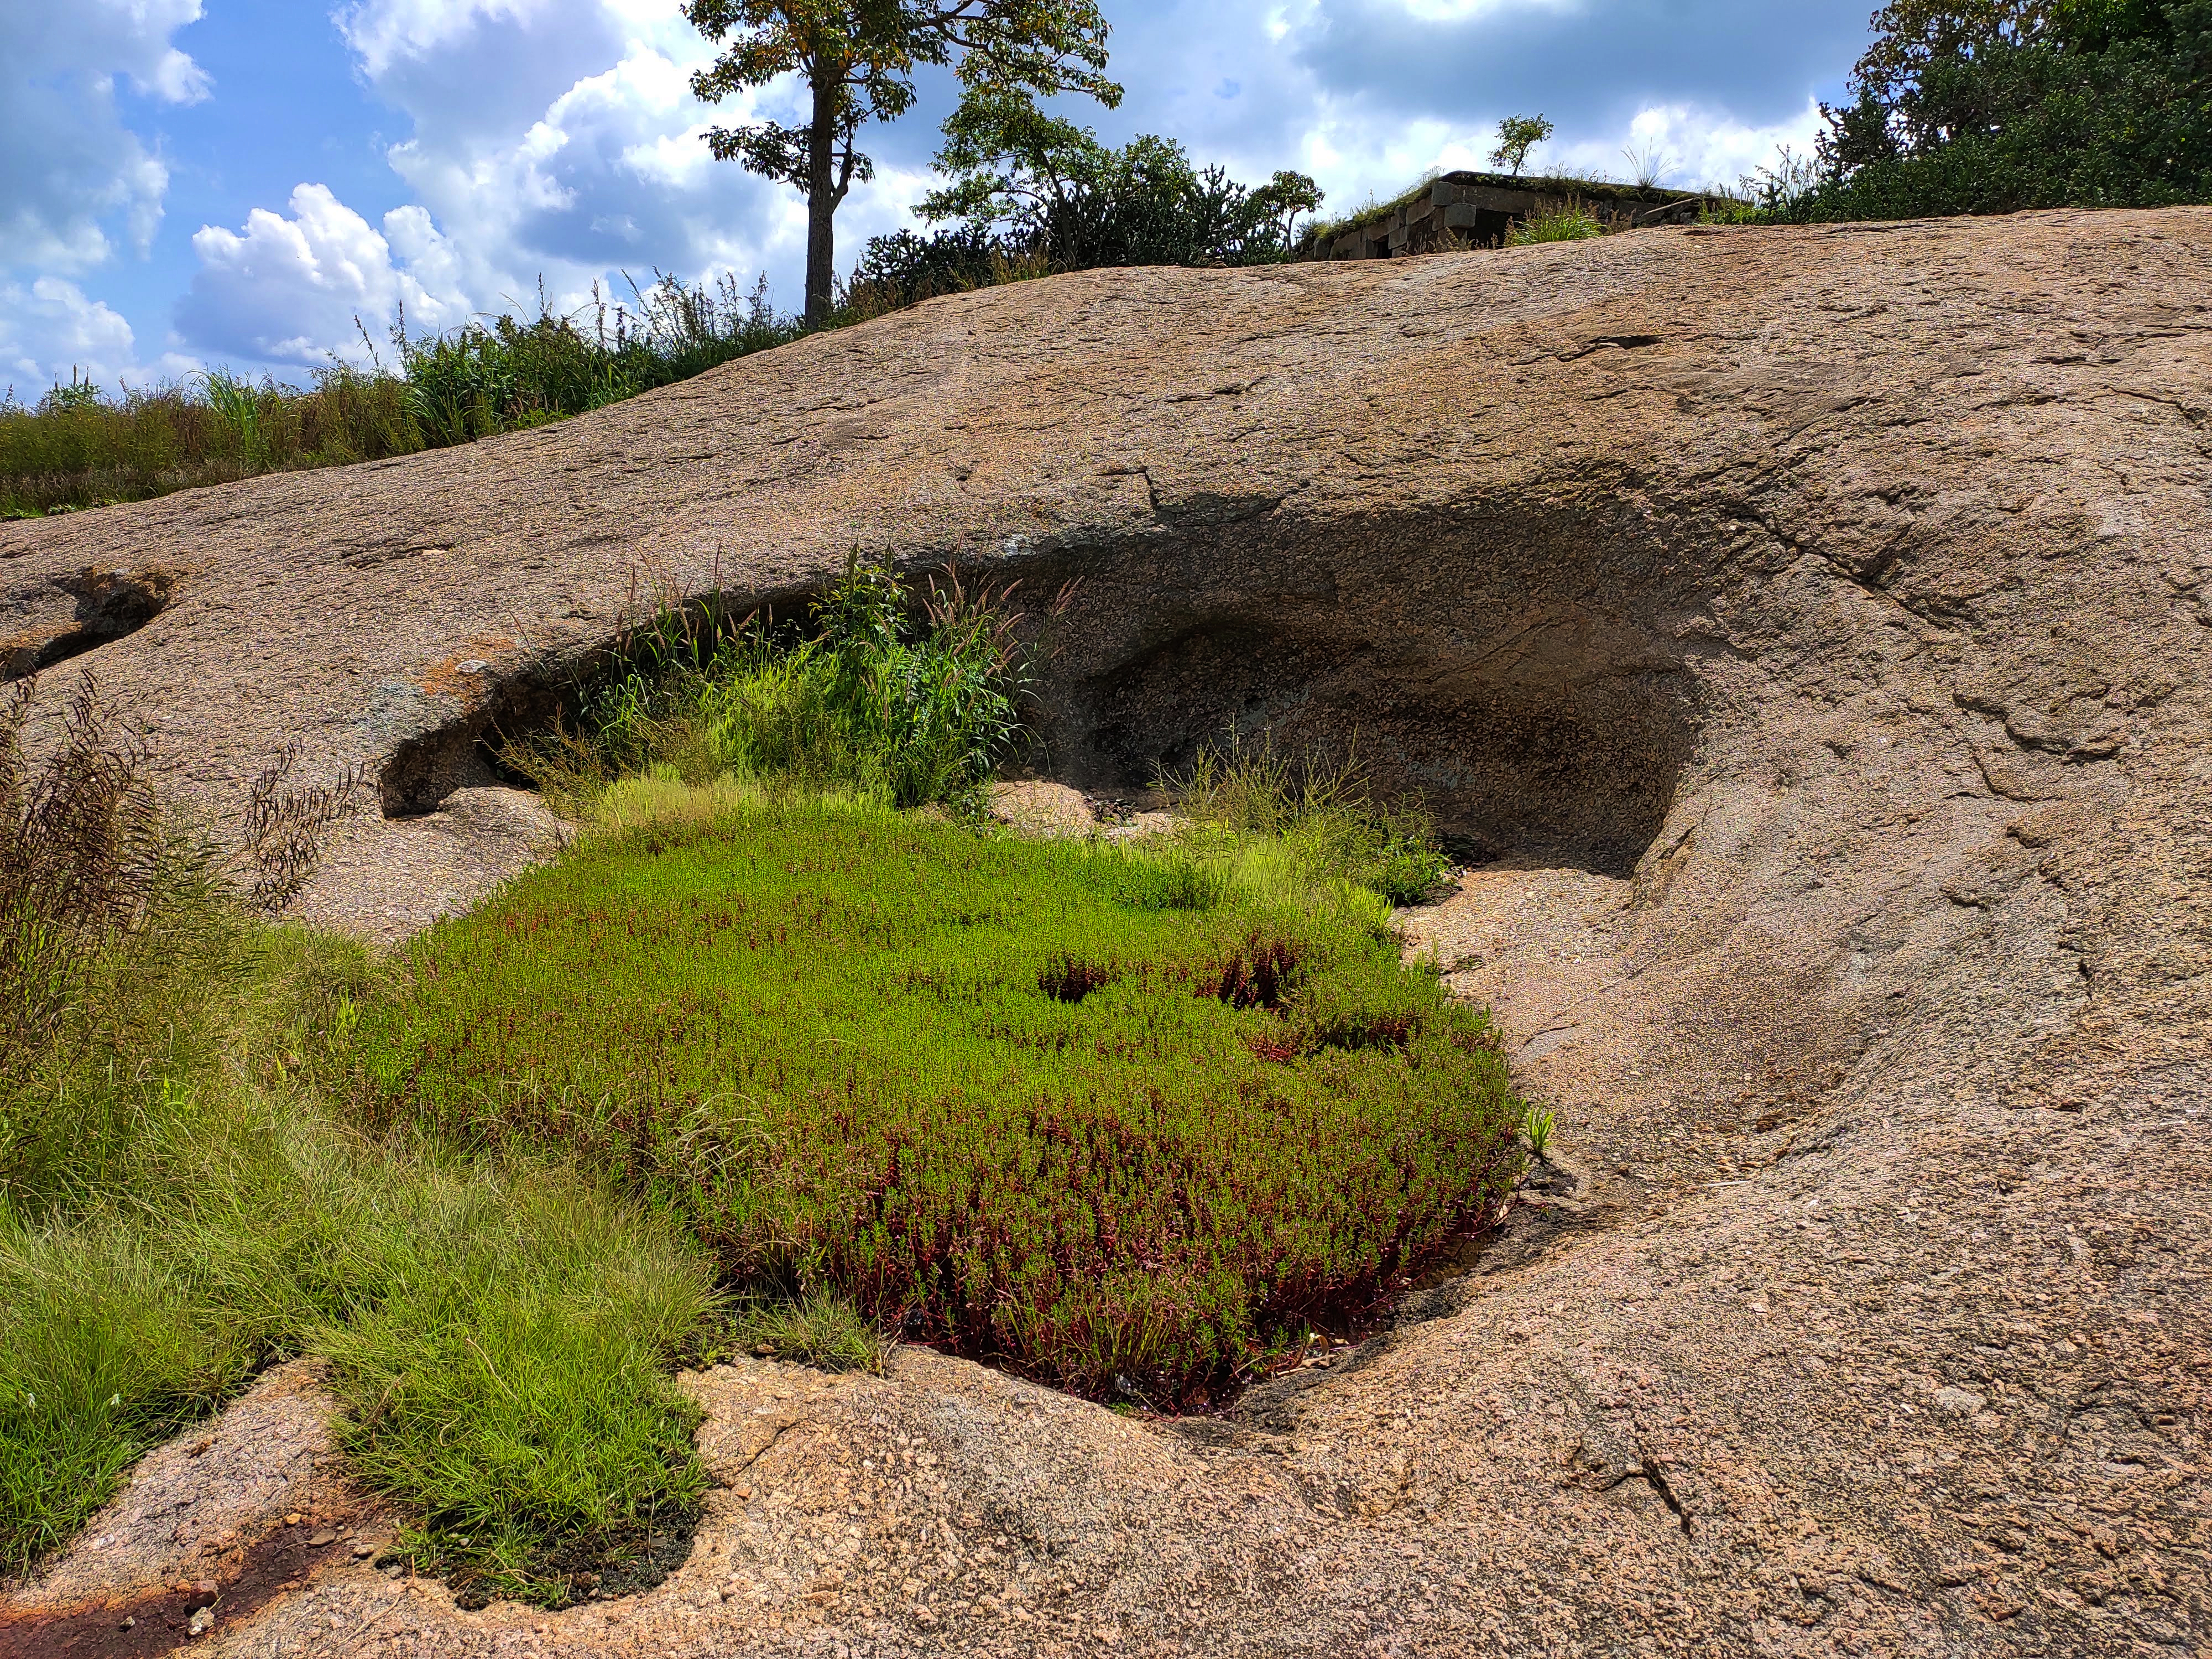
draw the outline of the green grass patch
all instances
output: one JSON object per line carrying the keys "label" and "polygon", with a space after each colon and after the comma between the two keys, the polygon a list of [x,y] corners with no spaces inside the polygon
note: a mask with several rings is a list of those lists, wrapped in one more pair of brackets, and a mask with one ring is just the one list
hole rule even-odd
{"label": "green grass patch", "polygon": [[633,1560],[695,1514],[703,1479],[688,1441],[695,1414],[668,1375],[674,1358],[697,1340],[716,1301],[708,1265],[672,1225],[560,1169],[380,1147],[345,1133],[309,1100],[221,1083],[206,1096],[172,1078],[137,1097],[138,1135],[120,1155],[107,1148],[95,1198],[46,1207],[36,1221],[0,1205],[0,1568],[18,1569],[74,1534],[145,1450],[218,1408],[271,1361],[302,1353],[325,1357],[344,1413],[339,1435],[368,1485],[415,1514],[406,1547],[461,1587],[557,1603]]}
{"label": "green grass patch", "polygon": [[802,1363],[827,1371],[882,1370],[890,1343],[846,1298],[833,1292],[818,1291],[795,1300],[772,1297],[744,1308],[732,1327],[735,1346],[760,1355]]}
{"label": "green grass patch", "polygon": [[339,1435],[368,1486],[414,1511],[406,1547],[461,1585],[555,1603],[574,1595],[586,1574],[614,1571],[695,1514],[703,1479],[688,1441],[695,1414],[667,1373],[713,1304],[710,1276],[673,1229],[555,1170],[502,1171],[382,1155],[299,1110],[256,1123],[230,1108],[152,1134],[134,1180],[111,1182],[106,1202],[37,1227],[0,1215],[0,1561],[15,1569],[68,1538],[112,1492],[137,1456],[222,1405],[271,1361],[302,1352],[325,1357],[345,1414]]}
{"label": "green grass patch", "polygon": [[359,1046],[363,1103],[385,1126],[411,1125],[475,1147],[557,1147],[677,1213],[734,1275],[803,1293],[833,1288],[882,1326],[1087,1391],[1184,1401],[1246,1370],[1296,1321],[1368,1306],[1444,1235],[1488,1212],[1510,1182],[1520,1111],[1484,1018],[1449,1003],[1433,973],[1401,968],[1376,902],[1233,847],[1153,854],[1000,838],[870,807],[786,799],[594,841],[410,946],[407,989],[363,1013]]}
{"label": "green grass patch", "polygon": [[1310,882],[1344,881],[1368,890],[1395,907],[1417,903],[1434,890],[1449,872],[1449,860],[1436,846],[1433,823],[1417,802],[1380,800],[1355,754],[1335,760],[1288,756],[1265,733],[1257,741],[1231,742],[1203,750],[1187,770],[1156,780],[1187,821],[1182,838],[1192,848],[1236,848],[1287,862]]}
{"label": "green grass patch", "polygon": [[205,841],[166,823],[87,686],[64,743],[33,767],[17,742],[22,699],[0,705],[0,1574],[25,1569],[82,1526],[146,1449],[215,1412],[270,1362],[300,1353],[322,1357],[345,1411],[339,1432],[368,1484],[414,1515],[407,1547],[475,1597],[499,1592],[553,1603],[650,1565],[656,1546],[696,1513],[703,1478],[688,1440],[695,1413],[669,1370],[709,1335],[718,1303],[709,1261],[670,1219],[543,1158],[463,1156],[417,1137],[368,1139],[341,1124],[305,1082],[343,1049],[358,1007],[376,999],[384,970],[354,944],[257,920],[246,902],[252,872],[228,872]]}
{"label": "green grass patch", "polygon": [[1585,210],[1579,199],[1571,199],[1558,209],[1542,208],[1523,221],[1515,224],[1506,238],[1508,246],[1515,246],[1593,239],[1605,235],[1605,227]]}
{"label": "green grass patch", "polygon": [[357,1472],[374,1489],[406,1504],[417,1517],[402,1534],[400,1553],[453,1580],[466,1601],[495,1595],[556,1602],[622,1574],[695,1521],[707,1480],[690,1443],[699,1411],[668,1379],[670,1357],[690,1345],[714,1299],[701,1265],[665,1224],[560,1177],[539,1177],[472,1194],[478,1200],[390,1236],[383,1254],[381,1295],[314,1337],[348,1412],[339,1434]]}

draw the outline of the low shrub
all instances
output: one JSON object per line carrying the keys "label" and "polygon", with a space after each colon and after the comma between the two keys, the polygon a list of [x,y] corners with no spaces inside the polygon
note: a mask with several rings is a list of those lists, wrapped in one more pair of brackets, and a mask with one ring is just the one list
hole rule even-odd
{"label": "low shrub", "polygon": [[617,778],[641,775],[693,785],[723,778],[733,786],[849,793],[903,807],[940,802],[969,808],[1018,732],[1026,664],[1015,632],[1024,618],[1007,604],[1012,590],[969,589],[951,570],[929,580],[918,618],[908,616],[906,589],[892,572],[854,556],[843,577],[812,607],[813,633],[799,636],[751,618],[725,636],[666,611],[630,647],[633,665],[583,696],[578,724],[509,741],[503,759],[570,810],[588,810]]}
{"label": "low shrub", "polygon": [[411,946],[405,990],[363,1012],[356,1088],[365,1114],[486,1149],[554,1146],[676,1212],[738,1279],[800,1295],[834,1290],[883,1327],[1093,1393],[1188,1401],[1244,1370],[1295,1321],[1367,1306],[1450,1231],[1485,1215],[1508,1189],[1521,1111],[1483,1018],[1449,1003],[1433,973],[1401,969],[1379,915],[1307,885],[1292,902],[1249,874],[1235,848],[1155,854],[1086,843],[1017,842],[868,806],[785,799],[595,840]]}

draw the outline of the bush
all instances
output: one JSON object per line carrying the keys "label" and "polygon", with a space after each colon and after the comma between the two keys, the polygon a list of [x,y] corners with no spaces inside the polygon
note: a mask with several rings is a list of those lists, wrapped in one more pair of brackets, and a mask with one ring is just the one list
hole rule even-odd
{"label": "bush", "polygon": [[1015,632],[1024,618],[1007,604],[1012,590],[969,589],[951,569],[928,582],[919,619],[908,619],[906,591],[891,571],[854,556],[845,574],[812,608],[813,634],[798,638],[750,618],[722,638],[668,611],[629,647],[630,666],[583,697],[580,726],[516,738],[501,750],[507,763],[573,807],[586,806],[617,777],[656,771],[690,785],[723,776],[793,788],[853,792],[902,807],[939,802],[969,807],[1018,733],[1025,667]]}
{"label": "bush", "polygon": [[869,239],[844,292],[842,314],[860,318],[876,315],[942,295],[968,291],[1048,274],[1053,267],[1047,252],[1000,234],[985,224],[965,224],[937,230],[927,238],[905,229]]}
{"label": "bush", "polygon": [[690,287],[665,276],[647,289],[635,292],[635,309],[599,303],[587,328],[579,314],[555,314],[541,291],[538,316],[526,322],[509,313],[438,335],[408,337],[402,321],[392,334],[406,386],[406,403],[428,447],[452,445],[583,412],[697,374],[723,362],[797,337],[799,325],[777,319],[768,302],[764,277],[748,295],[726,274],[714,286]]}
{"label": "bush", "polygon": [[1813,188],[1766,192],[1768,216],[1799,222],[2006,212],[2055,206],[2151,206],[2212,200],[2212,0],[2002,0],[1993,4],[1964,4],[1956,0],[1897,0],[1875,16],[1876,38],[1852,73],[1852,104],[1829,110]]}
{"label": "bush", "polygon": [[44,764],[33,767],[22,739],[36,679],[18,682],[0,708],[0,1200],[28,1212],[98,1182],[102,1162],[131,1132],[132,1112],[126,1094],[79,1080],[134,1072],[149,1088],[204,1055],[209,1011],[235,966],[240,924],[212,848],[164,823],[143,772],[140,751],[112,738],[94,680],[82,678]]}
{"label": "bush", "polygon": [[1297,240],[1297,218],[1318,208],[1322,195],[1310,177],[1279,171],[1263,186],[1239,185],[1217,165],[1196,168],[1176,141],[1142,135],[1118,150],[1099,144],[1091,131],[1044,114],[1027,99],[981,96],[967,100],[945,124],[946,141],[936,163],[954,182],[927,197],[918,210],[925,219],[963,221],[973,234],[996,234],[1008,247],[1043,257],[1056,270],[1145,264],[1238,265],[1286,259]]}
{"label": "bush", "polygon": [[1163,857],[1088,844],[1020,842],[873,809],[785,800],[593,842],[416,943],[405,992],[363,1015],[362,1104],[378,1122],[421,1127],[483,1148],[556,1146],[678,1213],[733,1275],[787,1292],[839,1291],[884,1327],[1088,1391],[1188,1401],[1244,1371],[1296,1321],[1366,1308],[1452,1230],[1487,1214],[1510,1184],[1520,1110],[1483,1019],[1450,1004],[1433,974],[1401,969],[1372,912],[1247,880],[1234,849]]}

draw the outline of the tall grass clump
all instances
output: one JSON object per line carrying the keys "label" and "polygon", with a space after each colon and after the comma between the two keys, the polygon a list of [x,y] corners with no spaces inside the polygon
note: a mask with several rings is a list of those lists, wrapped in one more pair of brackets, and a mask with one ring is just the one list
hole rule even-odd
{"label": "tall grass clump", "polygon": [[137,1089],[159,1088],[206,1053],[210,1003],[234,967],[240,919],[228,899],[211,848],[162,819],[136,749],[114,738],[94,680],[82,678],[42,762],[33,762],[24,739],[36,678],[18,682],[0,706],[0,1196],[20,1212],[48,1207],[98,1182],[103,1164],[131,1133],[135,1113],[130,1089],[87,1085],[86,1079],[125,1077]]}
{"label": "tall grass clump", "polygon": [[1530,216],[1513,225],[1507,236],[1507,246],[1515,246],[1592,239],[1605,235],[1605,226],[1586,210],[1579,201],[1571,200],[1559,208],[1540,208]]}
{"label": "tall grass clump", "polygon": [[1270,732],[1252,742],[1233,738],[1202,750],[1187,769],[1164,772],[1155,781],[1192,827],[1186,840],[1242,842],[1253,850],[1277,854],[1301,881],[1340,880],[1370,890],[1395,906],[1416,903],[1444,878],[1450,862],[1436,847],[1433,824],[1416,801],[1381,798],[1355,753],[1334,759],[1321,755],[1295,757],[1279,748]]}
{"label": "tall grass clump", "polygon": [[968,586],[951,569],[928,581],[916,614],[896,574],[855,555],[844,574],[811,608],[811,630],[802,635],[751,618],[723,635],[668,608],[632,643],[626,668],[584,696],[577,725],[510,742],[504,758],[565,805],[588,805],[615,778],[657,771],[693,785],[720,778],[787,790],[830,790],[878,799],[897,808],[938,803],[969,807],[1018,733],[1028,666],[1009,590]]}
{"label": "tall grass clump", "polygon": [[336,364],[316,373],[308,388],[248,382],[216,373],[166,386],[123,389],[112,398],[82,380],[55,387],[33,405],[0,396],[0,519],[30,517],[155,496],[184,488],[227,482],[262,472],[337,465],[414,453],[425,446],[402,380]]}
{"label": "tall grass clump", "polygon": [[584,412],[692,376],[738,357],[796,338],[799,325],[777,317],[768,301],[764,279],[747,293],[727,273],[711,284],[688,285],[667,276],[633,295],[635,307],[598,301],[586,312],[556,314],[541,289],[535,319],[501,314],[441,334],[409,337],[403,319],[392,333],[405,385],[405,401],[428,447],[453,445]]}
{"label": "tall grass clump", "polygon": [[82,1526],[147,1449],[219,1407],[276,1358],[319,1355],[346,1413],[340,1434],[365,1480],[414,1516],[404,1547],[475,1594],[561,1601],[647,1553],[653,1539],[696,1513],[702,1480],[688,1439],[695,1414],[667,1376],[715,1300],[704,1259],[670,1224],[543,1158],[488,1162],[416,1140],[374,1143],[343,1127],[301,1080],[338,1055],[381,973],[357,947],[261,921],[256,906],[291,890],[340,790],[297,789],[282,762],[259,786],[236,854],[164,814],[88,679],[34,757],[26,736],[28,686],[15,690],[0,717],[0,1573],[24,1569]]}
{"label": "tall grass clump", "polygon": [[591,840],[470,916],[440,924],[410,949],[403,992],[363,1013],[358,1089],[364,1116],[483,1149],[551,1146],[680,1217],[738,1284],[791,1297],[837,1292],[881,1327],[1098,1395],[1188,1403],[1247,1372],[1300,1320],[1357,1317],[1452,1231],[1489,1216],[1511,1182],[1521,1112],[1485,1019],[1449,1002],[1434,973],[1403,968],[1376,910],[1343,904],[1334,889],[1242,884],[1232,854],[989,838],[955,823],[787,795]]}

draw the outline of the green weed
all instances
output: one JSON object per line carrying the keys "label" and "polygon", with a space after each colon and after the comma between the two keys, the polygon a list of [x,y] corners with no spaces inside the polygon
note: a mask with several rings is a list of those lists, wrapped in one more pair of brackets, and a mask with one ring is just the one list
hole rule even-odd
{"label": "green weed", "polygon": [[744,1308],[732,1326],[735,1345],[744,1349],[830,1370],[882,1370],[890,1345],[884,1337],[860,1315],[849,1300],[834,1293],[819,1290],[798,1299],[769,1298]]}

